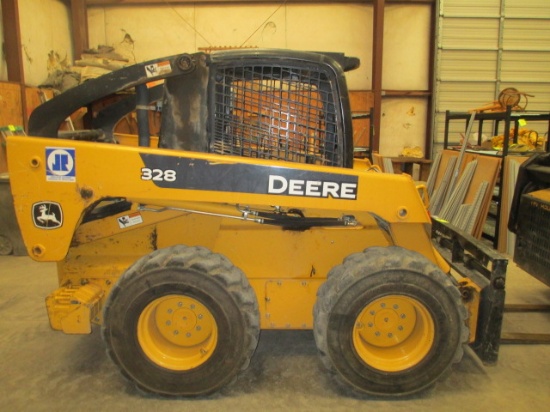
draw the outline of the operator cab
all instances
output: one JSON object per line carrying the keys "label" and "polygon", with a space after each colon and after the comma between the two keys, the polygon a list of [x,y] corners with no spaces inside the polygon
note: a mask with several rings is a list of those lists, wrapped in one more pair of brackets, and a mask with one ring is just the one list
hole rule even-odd
{"label": "operator cab", "polygon": [[[279,50],[266,50],[254,49],[176,55],[130,66],[88,81],[63,93],[34,110],[29,121],[29,135],[115,142],[114,128],[121,119],[135,110],[138,118],[139,146],[149,146],[148,111],[155,102],[162,112],[158,146],[163,148],[342,167],[353,167],[353,150],[351,116],[344,72],[358,67],[360,60],[337,53],[320,53]],[[59,127],[65,119],[81,107],[88,107],[87,131],[59,132]],[[98,101],[102,102],[99,110],[93,107]]]}

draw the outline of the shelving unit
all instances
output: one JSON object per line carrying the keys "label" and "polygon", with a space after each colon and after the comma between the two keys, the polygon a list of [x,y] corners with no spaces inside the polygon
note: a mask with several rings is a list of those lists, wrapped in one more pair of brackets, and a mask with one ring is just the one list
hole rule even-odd
{"label": "shelving unit", "polygon": [[[484,127],[486,121],[494,121],[494,126],[491,132],[493,136],[499,135],[499,130],[502,123],[504,123],[504,127],[503,131],[504,137],[504,145],[501,153],[495,153],[496,156],[504,157],[508,155],[508,144],[512,123],[518,131],[522,120],[528,122],[548,122],[547,136],[550,136],[550,112],[513,112],[510,105],[505,112],[500,112],[480,113],[476,114],[475,119],[478,123],[478,143],[480,146]],[[465,121],[465,130],[467,129],[471,114],[467,112],[456,112],[446,111],[444,135],[444,149],[448,148],[449,144],[449,136],[450,122],[454,120],[460,120]],[[548,152],[549,143],[547,138],[544,151]]]}
{"label": "shelving unit", "polygon": [[[548,138],[550,135],[550,112],[513,112],[512,107],[508,106],[506,111],[502,112],[497,112],[477,113],[474,120],[477,124],[477,131],[478,133],[477,144],[481,146],[483,136],[484,126],[486,128],[488,122],[493,122],[490,134],[492,137],[503,133],[504,139],[502,151],[487,151],[483,150],[478,152],[484,155],[499,157],[503,159],[510,154],[509,149],[510,136],[512,128],[519,130],[523,122],[531,123],[534,122],[547,122],[546,141],[543,148],[545,152],[549,152],[549,145]],[[501,164],[497,186],[493,198],[492,211],[490,217],[494,218],[494,233],[483,233],[484,237],[491,240],[495,249],[498,247],[498,243],[500,228],[500,220],[502,201],[502,191],[500,187],[501,182],[503,182],[504,170],[503,164]],[[444,149],[448,149],[457,144],[449,141],[450,125],[451,121],[462,121],[466,124],[464,130],[467,130],[471,117],[471,113],[465,112],[456,112],[446,111],[444,135]],[[518,155],[530,156],[530,152],[523,152]],[[517,144],[517,132],[514,137],[513,142]]]}

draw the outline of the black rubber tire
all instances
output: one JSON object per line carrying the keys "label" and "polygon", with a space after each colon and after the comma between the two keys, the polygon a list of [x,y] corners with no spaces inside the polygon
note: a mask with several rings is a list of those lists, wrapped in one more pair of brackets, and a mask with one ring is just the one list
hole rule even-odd
{"label": "black rubber tire", "polygon": [[[102,335],[107,347],[108,354],[124,375],[141,390],[166,396],[197,396],[211,394],[234,380],[239,372],[247,367],[258,343],[259,333],[259,314],[256,296],[244,274],[223,256],[201,247],[189,247],[178,245],[156,251],[140,259],[125,272],[113,288],[106,302]],[[190,370],[180,371],[163,368],[149,359],[140,346],[137,336],[138,318],[149,303],[161,297],[174,294],[181,294],[197,300],[208,308],[215,320],[218,328],[217,344],[210,358],[203,364]]]}
{"label": "black rubber tire", "polygon": [[[418,253],[398,247],[373,247],[362,252],[351,255],[329,273],[327,281],[320,287],[314,310],[314,336],[322,363],[336,378],[339,383],[362,393],[385,397],[396,397],[412,395],[432,387],[434,383],[447,374],[453,363],[459,362],[463,355],[463,346],[467,341],[469,334],[466,323],[467,311],[461,302],[461,296],[453,281],[434,264]],[[362,310],[371,302],[389,295],[398,295],[417,301],[426,308],[434,324],[433,342],[427,353],[413,366],[400,371],[384,371],[370,365],[359,356],[352,337],[355,322]]]}

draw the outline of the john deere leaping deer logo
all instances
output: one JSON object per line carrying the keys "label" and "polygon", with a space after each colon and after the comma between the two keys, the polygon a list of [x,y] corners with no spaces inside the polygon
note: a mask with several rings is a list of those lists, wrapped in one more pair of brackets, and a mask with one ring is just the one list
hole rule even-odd
{"label": "john deere leaping deer logo", "polygon": [[61,227],[63,223],[63,215],[61,206],[57,203],[53,202],[40,202],[34,204],[32,210],[33,216],[33,221],[35,226],[42,229],[55,229]]}

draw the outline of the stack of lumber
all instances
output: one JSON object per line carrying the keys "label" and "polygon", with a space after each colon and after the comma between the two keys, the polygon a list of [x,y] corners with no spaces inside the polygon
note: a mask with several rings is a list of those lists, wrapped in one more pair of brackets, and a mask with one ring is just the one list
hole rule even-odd
{"label": "stack of lumber", "polygon": [[509,255],[513,257],[514,254],[516,235],[512,232],[507,229],[511,206],[511,205],[514,194],[518,174],[521,164],[529,158],[528,156],[507,156],[504,161],[503,179],[503,183],[501,186],[501,192],[500,226],[498,242],[498,251]]}
{"label": "stack of lumber", "polygon": [[460,229],[478,238],[482,236],[483,229],[489,210],[501,163],[501,158],[468,152],[459,152],[452,150],[445,150],[437,154],[434,160],[427,183],[428,192],[430,196],[430,213],[435,217],[448,221]]}
{"label": "stack of lumber", "polygon": [[373,164],[379,167],[382,172],[388,173],[392,174],[395,173],[393,166],[393,164],[390,158],[382,156],[381,155],[377,153],[373,153],[372,156],[373,160]]}

